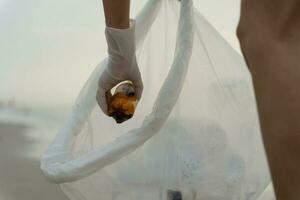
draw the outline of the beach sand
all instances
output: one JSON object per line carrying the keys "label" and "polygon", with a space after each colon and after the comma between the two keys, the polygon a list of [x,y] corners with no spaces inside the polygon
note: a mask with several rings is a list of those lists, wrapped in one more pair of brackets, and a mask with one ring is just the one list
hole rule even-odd
{"label": "beach sand", "polygon": [[[64,193],[63,193],[58,185],[47,182],[40,169],[40,165],[39,158],[52,140],[57,128],[51,128],[42,126],[38,127],[31,126],[20,123],[8,123],[0,122],[0,200],[69,200]],[[258,200],[273,200],[275,199],[273,190],[271,184]]]}
{"label": "beach sand", "polygon": [[43,148],[38,148],[40,144],[39,138],[34,138],[30,137],[30,132],[34,130],[34,127],[29,126],[16,123],[4,123],[0,122],[0,200],[69,200],[60,189],[58,185],[48,183],[43,176],[39,167],[39,159],[31,155],[31,153],[40,154],[42,153]]}

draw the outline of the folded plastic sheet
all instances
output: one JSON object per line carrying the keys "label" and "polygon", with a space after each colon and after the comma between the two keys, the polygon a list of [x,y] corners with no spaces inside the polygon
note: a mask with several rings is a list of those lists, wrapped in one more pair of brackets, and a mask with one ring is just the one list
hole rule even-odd
{"label": "folded plastic sheet", "polygon": [[136,17],[136,31],[137,57],[145,88],[133,118],[121,124],[116,124],[114,120],[104,115],[96,104],[97,81],[106,63],[105,59],[98,65],[82,89],[67,121],[41,159],[41,169],[49,180],[61,184],[63,190],[71,199],[104,200],[166,200],[171,198],[170,194],[180,194],[184,200],[201,199],[213,200],[258,199],[270,183],[269,173],[262,144],[251,79],[250,75],[243,59],[210,25],[193,6],[191,0],[150,0]]}

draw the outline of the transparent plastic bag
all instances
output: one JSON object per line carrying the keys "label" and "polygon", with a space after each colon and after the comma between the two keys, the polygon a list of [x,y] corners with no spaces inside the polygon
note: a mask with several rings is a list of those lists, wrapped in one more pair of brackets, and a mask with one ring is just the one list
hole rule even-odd
{"label": "transparent plastic bag", "polygon": [[41,169],[50,180],[61,184],[63,190],[71,199],[104,200],[160,200],[174,199],[180,196],[183,200],[201,199],[214,200],[257,199],[271,182],[263,148],[250,75],[243,59],[210,25],[193,6],[191,0],[150,0],[136,18],[136,31],[137,57],[144,84],[144,92],[132,119],[117,125],[114,120],[104,115],[96,104],[96,96],[97,81],[106,60],[99,64],[92,74],[79,95],[70,117],[42,158]]}

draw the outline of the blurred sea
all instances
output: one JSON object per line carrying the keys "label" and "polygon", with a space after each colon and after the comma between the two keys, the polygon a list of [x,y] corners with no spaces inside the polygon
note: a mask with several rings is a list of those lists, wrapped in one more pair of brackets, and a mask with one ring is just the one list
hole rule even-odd
{"label": "blurred sea", "polygon": [[48,183],[39,169],[40,165],[39,161],[41,155],[45,150],[66,118],[69,108],[26,108],[1,108],[0,111],[0,192],[0,200],[67,200],[67,198],[57,185]]}

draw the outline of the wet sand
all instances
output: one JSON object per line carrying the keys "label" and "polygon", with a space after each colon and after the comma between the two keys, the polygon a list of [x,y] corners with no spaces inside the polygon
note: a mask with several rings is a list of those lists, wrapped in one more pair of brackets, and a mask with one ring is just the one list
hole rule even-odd
{"label": "wet sand", "polygon": [[[30,152],[41,151],[38,147],[40,143],[39,138],[32,138],[27,134],[35,129],[26,125],[10,123],[4,123],[0,122],[0,200],[69,200],[60,189],[58,185],[48,183],[43,176],[39,168],[39,160],[30,155]],[[43,152],[37,152],[38,154]]]}

